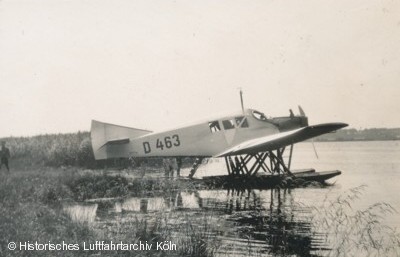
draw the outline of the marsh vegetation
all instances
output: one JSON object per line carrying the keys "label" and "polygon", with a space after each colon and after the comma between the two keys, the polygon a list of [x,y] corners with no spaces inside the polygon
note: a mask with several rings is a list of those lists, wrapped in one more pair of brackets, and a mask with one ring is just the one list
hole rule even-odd
{"label": "marsh vegetation", "polygon": [[[126,178],[104,174],[83,174],[75,170],[49,169],[40,171],[20,172],[1,176],[0,189],[0,230],[8,232],[0,234],[1,252],[4,256],[26,256],[24,252],[11,252],[4,248],[7,242],[42,241],[56,242],[62,240],[72,242],[116,241],[131,242],[147,241],[154,244],[161,241],[172,241],[178,245],[177,251],[169,252],[149,251],[140,253],[147,256],[221,256],[233,254],[241,256],[285,256],[289,255],[310,256],[399,256],[400,238],[399,234],[384,223],[385,216],[397,212],[387,203],[378,203],[361,210],[353,210],[352,206],[367,188],[361,187],[355,188],[331,201],[326,200],[319,207],[292,202],[290,189],[256,190],[211,190],[184,185],[174,180],[163,183],[159,179],[129,182]],[[29,252],[30,256],[89,256],[100,251],[57,252]],[[121,251],[117,255],[132,256],[133,252]],[[101,252],[102,256],[114,256],[117,252]],[[78,212],[84,212],[93,218],[84,218]],[[153,189],[146,192],[133,190],[137,185],[142,190]],[[65,206],[76,206],[69,209]]]}

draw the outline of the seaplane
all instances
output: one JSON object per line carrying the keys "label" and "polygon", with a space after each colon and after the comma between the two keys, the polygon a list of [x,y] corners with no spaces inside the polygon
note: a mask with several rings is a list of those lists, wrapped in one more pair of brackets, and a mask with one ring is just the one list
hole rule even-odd
{"label": "seaplane", "polygon": [[[260,177],[259,171],[263,171],[265,175],[263,181],[276,181],[272,178],[281,178],[286,177],[320,181],[324,181],[340,174],[339,170],[320,172],[310,169],[294,172],[290,169],[294,144],[346,127],[348,124],[339,122],[310,125],[303,109],[299,105],[299,114],[295,115],[290,109],[290,116],[276,117],[268,117],[262,112],[252,109],[244,109],[241,92],[242,110],[231,114],[207,119],[203,121],[169,130],[158,132],[116,125],[93,120],[91,124],[91,139],[95,160],[119,158],[176,158],[179,168],[184,157],[196,157],[188,177],[192,179],[198,167],[204,158],[225,158],[227,173],[226,178],[234,178],[240,181],[246,178],[256,178]],[[289,157],[283,158],[285,149],[289,149]]]}

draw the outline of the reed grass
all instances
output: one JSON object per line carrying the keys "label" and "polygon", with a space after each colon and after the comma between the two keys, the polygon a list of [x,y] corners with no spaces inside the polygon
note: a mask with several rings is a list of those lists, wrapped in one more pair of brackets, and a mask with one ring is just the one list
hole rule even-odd
{"label": "reed grass", "polygon": [[325,233],[325,244],[330,247],[330,251],[319,251],[320,256],[335,256],[339,257],[343,256],[400,256],[400,234],[384,222],[389,215],[398,215],[397,211],[389,204],[385,202],[379,202],[371,205],[363,209],[354,209],[355,202],[359,200],[367,186],[363,185],[351,189],[333,200],[325,199],[322,206],[318,207],[313,207],[312,223],[316,231],[321,231]]}
{"label": "reed grass", "polygon": [[150,256],[157,256],[161,254],[156,248],[156,243],[161,242],[170,241],[178,246],[176,251],[166,252],[161,253],[164,256],[182,256],[205,257],[214,256],[219,248],[220,241],[214,231],[214,226],[218,223],[218,218],[211,213],[206,213],[202,214],[201,222],[197,221],[185,213],[182,217],[178,217],[174,214],[170,213],[159,213],[153,216],[135,217],[109,227],[103,232],[103,236],[109,239],[128,242],[147,242],[153,245],[152,251],[146,253]]}
{"label": "reed grass", "polygon": [[10,166],[14,169],[24,169],[29,170],[33,167],[41,167],[48,166],[52,167],[73,166],[92,168],[96,166],[90,140],[90,132],[76,132],[78,133],[41,135],[30,137],[14,137],[2,138],[1,140],[6,142],[11,154]]}
{"label": "reed grass", "polygon": [[[59,242],[63,240],[67,242],[75,242],[85,239],[90,239],[93,235],[89,228],[78,224],[73,223],[69,217],[57,207],[61,196],[64,198],[72,197],[72,193],[68,187],[60,183],[59,174],[51,171],[45,172],[13,173],[9,175],[0,175],[0,256],[77,256],[72,252],[59,252],[55,251],[49,252],[33,251],[28,253],[20,251],[9,251],[6,247],[9,242],[33,242],[37,241],[42,242]],[[80,256],[87,256],[86,253],[80,252]]]}

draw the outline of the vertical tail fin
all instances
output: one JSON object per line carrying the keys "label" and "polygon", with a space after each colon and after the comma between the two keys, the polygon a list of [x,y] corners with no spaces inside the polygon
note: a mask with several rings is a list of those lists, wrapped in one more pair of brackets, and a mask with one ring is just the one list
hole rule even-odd
{"label": "vertical tail fin", "polygon": [[130,139],[136,138],[146,134],[151,133],[151,131],[138,129],[134,128],[125,127],[93,120],[92,119],[91,128],[91,141],[94,154],[96,160],[114,158],[129,157],[130,150],[129,145]]}

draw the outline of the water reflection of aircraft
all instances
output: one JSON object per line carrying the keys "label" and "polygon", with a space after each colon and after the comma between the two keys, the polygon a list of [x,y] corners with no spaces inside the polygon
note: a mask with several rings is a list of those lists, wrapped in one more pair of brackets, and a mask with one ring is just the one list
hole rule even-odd
{"label": "water reflection of aircraft", "polygon": [[171,212],[176,218],[176,226],[181,222],[187,222],[183,219],[179,222],[179,218],[189,216],[192,224],[202,225],[205,217],[211,216],[208,233],[218,236],[222,247],[218,250],[224,253],[234,253],[238,255],[245,255],[250,252],[258,256],[265,254],[288,256],[313,256],[313,250],[325,248],[322,242],[323,235],[317,231],[313,231],[313,226],[310,222],[311,209],[296,203],[290,190],[275,189],[273,190],[216,190],[172,191],[161,196],[149,197],[133,197],[112,201],[84,204],[67,205],[63,208],[77,222],[109,221],[114,219],[118,222],[142,215],[149,217],[155,217],[160,213]]}
{"label": "water reflection of aircraft", "polygon": [[[221,117],[211,118],[195,124],[157,133],[151,131],[125,127],[92,120],[91,129],[91,140],[96,160],[113,158],[146,157],[171,157],[175,158],[198,157],[189,176],[193,176],[202,158],[217,157],[224,157],[229,175],[255,175],[260,170],[274,174],[288,174],[293,176],[290,168],[293,144],[345,127],[348,124],[340,123],[329,123],[310,126],[303,110],[299,107],[300,115],[296,116],[291,112],[290,116],[284,117],[268,118],[261,112],[251,109],[244,109],[240,112]],[[341,173],[339,172],[317,173],[310,171],[296,175],[306,179],[311,178],[324,180]],[[286,147],[290,147],[290,154],[289,159],[286,163],[283,156]]]}

